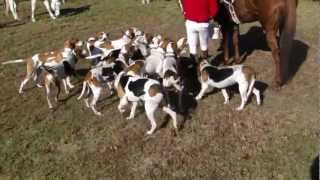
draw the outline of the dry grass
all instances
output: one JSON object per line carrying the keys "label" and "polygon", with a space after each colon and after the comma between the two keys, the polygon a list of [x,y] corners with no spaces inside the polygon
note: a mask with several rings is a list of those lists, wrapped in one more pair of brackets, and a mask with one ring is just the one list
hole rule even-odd
{"label": "dry grass", "polygon": [[[97,117],[73,96],[67,97],[54,112],[48,110],[44,95],[44,90],[30,87],[24,95],[18,95],[17,89],[25,73],[25,65],[0,66],[0,79],[2,83],[0,91],[0,179],[209,179],[308,179],[311,164],[319,149],[320,128],[319,117],[319,66],[315,60],[319,29],[319,15],[316,1],[300,0],[297,37],[292,62],[295,73],[293,78],[279,93],[267,87],[264,93],[264,104],[258,108],[253,100],[241,113],[233,110],[241,102],[238,93],[233,97],[230,105],[223,105],[223,96],[219,93],[212,94],[199,103],[198,108],[176,137],[171,135],[171,123],[160,129],[151,137],[144,134],[149,126],[142,109],[135,120],[127,121],[116,111],[117,98],[113,97],[101,101],[99,105],[105,117]],[[51,21],[40,6],[37,16],[38,22],[32,23],[28,20],[29,1],[21,2],[20,14],[25,17],[22,22],[11,22],[11,19],[0,15],[0,61],[29,56],[37,52],[61,47],[65,38],[72,37],[85,38],[100,30],[116,32],[129,26],[136,26],[149,32],[160,33],[176,38],[184,34],[183,20],[174,1],[155,1],[147,8],[140,5],[140,1],[126,0],[85,0],[67,1],[67,8],[87,7],[73,15],[71,10],[56,21]],[[258,79],[267,84],[271,84],[273,73],[273,66],[270,52],[257,48],[245,61],[259,72]],[[260,40],[252,38],[244,42],[256,45],[261,44]],[[217,43],[213,42],[211,54],[216,54]],[[245,34],[249,28],[246,24],[241,31]],[[79,68],[85,68],[87,63],[81,62]],[[73,93],[78,94],[79,85]]]}

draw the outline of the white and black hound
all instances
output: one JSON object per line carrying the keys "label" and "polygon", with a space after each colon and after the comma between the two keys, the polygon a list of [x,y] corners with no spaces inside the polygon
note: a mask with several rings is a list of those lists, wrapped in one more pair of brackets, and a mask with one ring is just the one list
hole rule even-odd
{"label": "white and black hound", "polygon": [[[130,103],[132,103],[130,115],[127,119],[131,119],[134,118],[136,109],[139,101],[143,101],[147,117],[151,124],[151,129],[146,134],[152,134],[155,130],[157,126],[155,116],[156,111],[159,107],[163,99],[163,94],[161,86],[159,82],[155,80],[147,78],[143,78],[138,76],[129,76],[124,73],[126,72],[121,72],[117,78],[115,82],[115,88],[117,89],[118,95],[121,99],[117,109],[122,113],[124,113],[126,108],[125,107]],[[177,128],[177,118],[176,113],[166,106],[161,109],[169,115],[173,120],[173,125],[176,130]]]}
{"label": "white and black hound", "polygon": [[[91,70],[87,74],[83,82],[83,86],[81,94],[78,98],[79,101],[85,94],[85,98],[84,100],[88,108],[91,108],[96,115],[102,115],[101,112],[97,111],[95,106],[100,96],[103,89],[107,88],[112,95],[113,93],[113,85],[115,77],[122,71],[125,70],[132,75],[141,75],[141,70],[143,66],[143,61],[135,61],[130,65],[128,65],[129,59],[134,53],[135,50],[131,44],[126,44],[121,50],[118,58],[113,57],[112,54],[108,57],[102,60],[100,59],[95,66],[92,66]],[[91,91],[93,98],[89,104],[89,97]]]}
{"label": "white and black hound", "polygon": [[229,66],[220,68],[211,65],[205,61],[200,62],[201,84],[201,91],[196,97],[197,101],[201,99],[210,87],[222,89],[222,93],[225,100],[224,104],[229,104],[229,96],[227,92],[226,88],[235,84],[238,84],[241,98],[241,105],[235,110],[243,110],[246,103],[252,91],[255,94],[258,106],[261,102],[260,91],[254,87],[255,81],[255,71],[251,67],[242,65]]}
{"label": "white and black hound", "polygon": [[[124,70],[126,66],[123,62],[119,61],[114,61],[111,59],[106,59],[108,60],[100,61],[98,65],[93,68],[88,72],[83,81],[83,84],[82,91],[78,99],[79,101],[84,95],[85,97],[84,101],[87,107],[92,109],[93,112],[97,115],[101,116],[103,114],[96,109],[96,104],[99,99],[99,98],[104,87],[108,89],[110,94],[112,95],[113,93],[113,87],[114,79],[116,78],[117,74]],[[89,102],[89,95],[90,91],[92,94],[92,99],[90,103]]]}
{"label": "white and black hound", "polygon": [[78,47],[77,45],[74,50],[66,57],[62,60],[58,62],[47,62],[41,65],[41,67],[44,71],[44,83],[46,91],[46,95],[49,108],[52,109],[53,107],[51,102],[50,99],[52,91],[52,85],[56,86],[58,89],[57,93],[54,100],[58,101],[58,97],[60,92],[60,83],[62,82],[65,88],[67,94],[69,93],[68,86],[67,87],[68,83],[70,86],[70,77],[71,75],[75,75],[75,66],[79,58],[83,58],[85,54],[83,54],[82,47],[82,43],[77,43]]}

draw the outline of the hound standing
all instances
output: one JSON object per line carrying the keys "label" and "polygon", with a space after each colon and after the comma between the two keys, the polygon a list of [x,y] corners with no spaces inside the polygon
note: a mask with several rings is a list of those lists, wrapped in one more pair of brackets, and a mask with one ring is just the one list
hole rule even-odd
{"label": "hound standing", "polygon": [[[155,80],[146,78],[142,78],[138,76],[128,76],[123,72],[119,74],[119,75],[115,81],[115,87],[118,91],[118,95],[121,99],[119,104],[118,109],[121,113],[125,112],[125,108],[130,102],[132,103],[130,115],[127,119],[131,119],[134,118],[136,109],[139,101],[143,101],[144,103],[146,114],[151,124],[151,129],[146,134],[152,134],[155,130],[157,126],[155,116],[156,111],[159,107],[163,99],[163,93],[161,89],[161,86],[159,82]],[[177,120],[176,113],[166,106],[161,109],[172,117],[173,121],[173,125],[176,130],[177,128]]]}
{"label": "hound standing", "polygon": [[[19,94],[23,93],[23,89],[27,82],[32,79],[36,82],[38,87],[39,87],[43,86],[39,84],[39,76],[41,72],[41,67],[43,64],[51,62],[52,63],[61,63],[66,57],[70,57],[70,56],[73,52],[73,51],[76,46],[77,42],[76,42],[72,40],[68,40],[64,43],[64,47],[62,50],[52,51],[42,53],[38,53],[29,58],[14,60],[3,62],[2,61],[2,65],[20,63],[26,63],[27,73],[26,71],[26,76],[23,81],[22,80],[19,90]],[[73,87],[70,83],[69,85],[71,89]]]}
{"label": "hound standing", "polygon": [[231,86],[238,83],[241,99],[241,105],[235,110],[243,110],[246,103],[252,91],[255,94],[258,106],[261,102],[260,91],[254,87],[255,79],[255,74],[254,70],[250,67],[241,65],[231,66],[220,68],[215,67],[206,62],[202,62],[200,65],[201,79],[201,90],[195,99],[200,100],[209,88],[209,87],[213,87],[222,89],[222,93],[225,99],[224,105],[229,103],[229,96],[226,90],[226,88]]}

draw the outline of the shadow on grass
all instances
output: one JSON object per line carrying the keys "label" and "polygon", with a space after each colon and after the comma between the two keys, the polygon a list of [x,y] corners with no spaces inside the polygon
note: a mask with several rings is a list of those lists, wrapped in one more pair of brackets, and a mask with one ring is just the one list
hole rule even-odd
{"label": "shadow on grass", "polygon": [[27,23],[21,20],[17,21],[18,20],[13,20],[8,22],[2,23],[0,25],[0,29],[4,28],[17,27],[21,25],[23,25]]}
{"label": "shadow on grass", "polygon": [[75,73],[78,75],[76,76],[83,77],[88,73],[90,69],[86,68],[80,68],[82,69],[77,69],[76,68]]}
{"label": "shadow on grass", "polygon": [[[62,8],[60,11],[60,16],[57,18],[61,17],[64,17],[73,16],[84,12],[90,10],[91,5],[85,5],[75,8]],[[34,16],[41,16],[48,15],[48,12],[46,11],[42,11],[44,12],[38,13]]]}
{"label": "shadow on grass", "polygon": [[[248,56],[250,56],[255,50],[270,51],[270,56],[272,56],[270,48],[268,46],[265,34],[262,28],[258,26],[252,26],[247,33],[240,35],[239,40],[239,46],[240,50],[241,62],[245,62]],[[286,74],[285,83],[292,79],[300,69],[301,65],[305,62],[309,48],[307,44],[299,40],[293,40],[291,52],[291,56],[290,61],[284,64]],[[218,56],[213,57],[212,64],[217,66],[223,62],[223,51],[217,55]],[[230,42],[228,43],[230,51],[230,57],[234,57],[234,49],[232,45],[232,38],[229,38]],[[221,47],[217,50],[223,50]],[[232,33],[228,36],[232,37]]]}
{"label": "shadow on grass", "polygon": [[73,16],[89,10],[91,5],[85,5],[75,8],[69,8],[61,9],[61,15],[64,16]]}

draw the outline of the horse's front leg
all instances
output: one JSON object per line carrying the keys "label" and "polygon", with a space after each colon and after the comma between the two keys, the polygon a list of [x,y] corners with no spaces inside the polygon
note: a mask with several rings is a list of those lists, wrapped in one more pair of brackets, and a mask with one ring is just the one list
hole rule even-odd
{"label": "horse's front leg", "polygon": [[223,37],[222,42],[223,50],[224,58],[223,56],[224,60],[224,64],[227,65],[229,60],[229,53],[228,38],[228,31],[225,29],[222,30]]}
{"label": "horse's front leg", "polygon": [[235,57],[234,56],[235,62],[236,64],[240,64],[241,62],[240,56],[239,45],[239,25],[235,25],[234,27],[233,34],[233,42]]}

